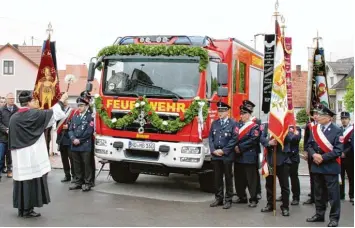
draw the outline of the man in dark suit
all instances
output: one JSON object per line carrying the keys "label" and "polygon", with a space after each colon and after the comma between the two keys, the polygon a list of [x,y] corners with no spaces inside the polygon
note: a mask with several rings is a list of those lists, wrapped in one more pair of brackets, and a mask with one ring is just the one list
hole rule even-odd
{"label": "man in dark suit", "polygon": [[[292,199],[291,205],[299,205],[300,195],[300,184],[298,174],[298,170],[300,161],[299,150],[299,144],[302,136],[301,133],[301,128],[297,126],[296,127],[292,126],[289,126],[289,130],[288,134],[290,138],[290,142],[291,154],[290,158],[292,163],[290,167],[290,173],[289,171],[291,183]],[[282,201],[282,197],[278,197],[277,201]]]}
{"label": "man in dark suit", "polygon": [[354,149],[353,147],[354,143],[353,138],[354,140],[354,127],[350,122],[350,113],[348,112],[341,112],[341,120],[342,124],[341,128],[343,132],[343,136],[344,150],[341,157],[341,175],[342,183],[340,186],[340,197],[341,199],[345,199],[345,171],[347,175],[349,182],[349,194],[350,202],[354,202]]}
{"label": "man in dark suit", "polygon": [[[257,197],[259,201],[262,198],[261,193],[261,181],[259,169],[261,164],[260,165],[260,160],[259,158],[261,153],[260,138],[259,136],[258,141],[258,148],[257,152],[258,152],[256,159],[257,159],[257,167],[256,165],[257,173]],[[256,105],[254,103],[249,100],[243,100],[243,106],[244,106],[254,111],[254,109]],[[252,121],[260,126],[261,126],[261,120],[254,116],[252,116],[251,119]]]}
{"label": "man in dark suit", "polygon": [[314,194],[316,210],[316,214],[310,218],[307,219],[307,222],[324,222],[327,201],[329,200],[331,207],[329,216],[330,220],[328,227],[337,227],[340,217],[340,199],[339,176],[341,171],[340,164],[340,156],[343,151],[342,134],[342,130],[330,121],[336,114],[326,107],[321,107],[320,112],[319,110],[318,124],[311,127],[311,134],[307,146],[308,155],[313,159],[311,170],[313,174],[314,182]]}
{"label": "man in dark suit", "polygon": [[[292,163],[289,157],[292,155],[290,147],[290,137],[291,136],[287,135],[284,140],[284,150],[282,147],[274,138],[270,139],[268,136],[268,124],[264,124],[263,130],[261,134],[260,141],[263,146],[268,150],[267,157],[267,163],[273,168],[273,150],[276,145],[276,175],[278,178],[281,189],[282,204],[281,206],[282,216],[289,216],[289,197],[290,193],[289,184],[289,170]],[[273,175],[266,176],[267,206],[260,211],[262,212],[272,212],[274,208],[273,207]]]}
{"label": "man in dark suit", "polygon": [[[209,207],[214,207],[218,206],[223,205],[223,200],[225,200],[224,204],[223,209],[229,209],[231,206],[233,194],[233,181],[232,168],[235,157],[234,147],[236,146],[238,133],[238,129],[235,121],[228,117],[228,111],[231,107],[229,105],[222,102],[217,102],[219,120],[215,120],[212,124],[211,129],[209,135],[209,146],[212,157],[212,162],[214,169],[214,176],[216,189],[215,196],[215,201]],[[226,190],[224,196],[224,190],[223,175],[225,179]]]}
{"label": "man in dark suit", "polygon": [[234,174],[236,191],[241,203],[243,201],[247,202],[245,190],[247,186],[250,194],[249,207],[256,207],[258,202],[257,193],[257,171],[258,173],[257,164],[257,160],[259,148],[259,138],[260,136],[259,125],[255,123],[251,120],[251,116],[252,110],[242,105],[240,108],[240,112],[241,120],[238,124],[239,132],[238,142],[235,148],[236,156],[236,160],[234,164]]}
{"label": "man in dark suit", "polygon": [[308,123],[307,124],[305,128],[304,141],[304,152],[305,150],[304,158],[307,162],[308,166],[310,181],[310,188],[311,190],[309,196],[310,198],[302,204],[306,205],[309,205],[314,203],[314,184],[313,175],[311,171],[312,158],[308,156],[308,154],[307,150],[308,146],[307,146],[310,135],[311,129],[312,126],[317,124],[318,115],[318,111],[319,110],[315,109],[310,112],[311,117],[311,121]]}
{"label": "man in dark suit", "polygon": [[92,114],[89,109],[89,100],[84,97],[80,97],[77,99],[78,109],[79,113],[73,116],[69,129],[69,133],[68,133],[71,143],[71,147],[72,157],[74,162],[75,180],[73,184],[69,188],[69,190],[82,189],[82,191],[90,191],[94,184],[94,181],[92,173],[94,171],[92,167],[92,148],[93,140],[94,124]]}

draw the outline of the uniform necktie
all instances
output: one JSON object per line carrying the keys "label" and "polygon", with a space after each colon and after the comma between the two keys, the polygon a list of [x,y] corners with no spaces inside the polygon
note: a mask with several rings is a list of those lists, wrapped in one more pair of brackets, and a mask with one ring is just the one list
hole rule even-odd
{"label": "uniform necktie", "polygon": [[326,131],[325,130],[325,126],[322,126],[322,132]]}

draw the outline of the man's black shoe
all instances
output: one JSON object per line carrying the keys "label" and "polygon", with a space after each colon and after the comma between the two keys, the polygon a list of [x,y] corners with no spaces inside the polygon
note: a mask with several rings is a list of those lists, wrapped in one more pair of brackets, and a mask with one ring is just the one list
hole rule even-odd
{"label": "man's black shoe", "polygon": [[334,221],[331,221],[328,223],[328,227],[337,227],[338,226],[338,222],[333,220]]}
{"label": "man's black shoe", "polygon": [[272,206],[267,205],[266,207],[261,209],[261,212],[272,212],[273,210]]}
{"label": "man's black shoe", "polygon": [[230,209],[232,205],[232,203],[230,202],[226,202],[223,207],[223,209]]}
{"label": "man's black shoe", "polygon": [[314,203],[314,200],[310,199],[306,200],[308,201],[303,202],[303,205],[309,205]]}
{"label": "man's black shoe", "polygon": [[278,202],[282,201],[282,196],[281,196],[277,198],[276,201]]}
{"label": "man's black shoe", "polygon": [[247,205],[252,208],[253,208],[257,207],[257,203],[252,201],[252,202],[249,203],[251,204]]}
{"label": "man's black shoe", "polygon": [[262,199],[261,193],[258,193],[257,196],[258,201],[259,200]]}
{"label": "man's black shoe", "polygon": [[85,192],[90,191],[91,190],[91,186],[88,184],[83,184],[82,187],[82,191]]}
{"label": "man's black shoe", "polygon": [[238,198],[238,199],[233,201],[233,203],[240,204],[247,204],[248,202],[249,201],[245,198],[241,199],[242,198]]}
{"label": "man's black shoe", "polygon": [[18,213],[18,217],[23,217],[23,210],[20,210],[19,208]]}
{"label": "man's black shoe", "polygon": [[324,222],[324,218],[323,218],[318,215],[315,215],[310,218],[307,218],[306,221],[309,222]]}
{"label": "man's black shoe", "polygon": [[284,216],[289,216],[290,214],[289,209],[285,208],[281,208],[282,214]]}
{"label": "man's black shoe", "polygon": [[70,190],[75,190],[83,188],[79,185],[75,184],[74,184],[70,186],[69,189]]}
{"label": "man's black shoe", "polygon": [[63,182],[67,182],[71,181],[71,177],[70,176],[66,176],[60,181]]}
{"label": "man's black shoe", "polygon": [[2,173],[6,174],[7,173],[7,169],[5,167],[3,170],[2,168]]}
{"label": "man's black shoe", "polygon": [[23,213],[23,217],[26,218],[38,217],[42,215],[39,213],[34,212],[32,208],[31,210],[26,211]]}
{"label": "man's black shoe", "polygon": [[299,200],[293,200],[291,203],[291,205],[299,205]]}
{"label": "man's black shoe", "polygon": [[311,197],[311,193],[309,193],[308,196]]}
{"label": "man's black shoe", "polygon": [[211,205],[210,203],[210,207],[214,207],[221,206],[223,205],[223,201],[215,200]]}

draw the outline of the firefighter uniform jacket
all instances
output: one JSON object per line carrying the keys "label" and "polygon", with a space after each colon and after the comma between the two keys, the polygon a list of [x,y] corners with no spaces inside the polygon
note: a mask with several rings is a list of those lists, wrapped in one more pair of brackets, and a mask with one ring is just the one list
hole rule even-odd
{"label": "firefighter uniform jacket", "polygon": [[[236,163],[247,164],[257,164],[258,159],[258,154],[260,150],[260,147],[259,142],[260,136],[259,125],[255,124],[248,132],[241,137],[239,137],[237,145],[239,149],[240,153],[236,155]],[[245,124],[241,120],[238,124],[238,128],[241,129]]]}
{"label": "firefighter uniform jacket", "polygon": [[92,115],[92,114],[89,110],[83,115],[85,116],[81,116],[80,113],[74,115],[69,128],[69,136],[72,143],[75,139],[79,139],[80,143],[80,144],[77,145],[71,144],[71,151],[76,152],[88,152],[92,151],[92,146],[93,140],[92,140],[94,129],[94,123]]}

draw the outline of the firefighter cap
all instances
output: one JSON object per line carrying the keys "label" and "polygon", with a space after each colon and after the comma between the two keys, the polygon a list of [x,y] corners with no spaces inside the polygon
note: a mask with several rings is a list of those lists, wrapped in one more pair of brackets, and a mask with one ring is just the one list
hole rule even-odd
{"label": "firefighter cap", "polygon": [[242,104],[247,107],[249,107],[254,108],[255,106],[255,104],[249,100],[243,100]]}
{"label": "firefighter cap", "polygon": [[240,113],[243,114],[249,113],[250,114],[253,112],[250,108],[244,105],[241,105],[240,108]]}
{"label": "firefighter cap", "polygon": [[88,99],[87,99],[84,97],[78,97],[76,101],[76,102],[79,106],[80,104],[89,105],[89,103]]}
{"label": "firefighter cap", "polygon": [[332,117],[337,114],[335,113],[331,110],[325,106],[322,106],[319,110],[319,115],[327,115],[331,117]]}
{"label": "firefighter cap", "polygon": [[221,101],[217,103],[218,112],[219,111],[228,111],[231,107],[227,104],[223,102],[221,102]]}
{"label": "firefighter cap", "polygon": [[344,111],[342,112],[341,113],[341,119],[346,118],[350,118],[350,113],[345,111]]}

